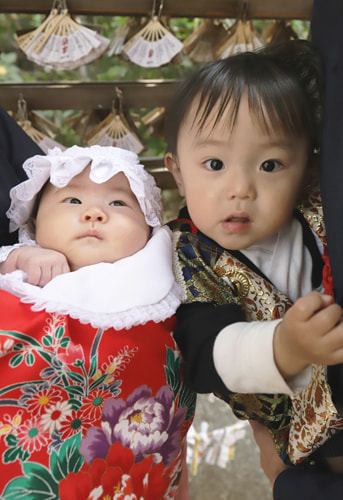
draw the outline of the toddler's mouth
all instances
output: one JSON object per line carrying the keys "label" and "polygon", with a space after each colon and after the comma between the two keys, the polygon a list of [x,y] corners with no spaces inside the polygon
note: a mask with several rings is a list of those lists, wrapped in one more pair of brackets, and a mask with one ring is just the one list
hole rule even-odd
{"label": "toddler's mouth", "polygon": [[242,213],[234,213],[230,215],[226,220],[225,218],[225,222],[232,223],[247,223],[251,222],[251,219],[247,213]]}
{"label": "toddler's mouth", "polygon": [[229,222],[234,223],[236,222],[241,223],[246,223],[250,222],[250,218],[246,216],[233,216],[228,218],[227,218],[225,222]]}
{"label": "toddler's mouth", "polygon": [[223,228],[226,232],[231,233],[237,233],[244,232],[251,227],[252,219],[245,213],[236,214],[229,215],[223,222]]}

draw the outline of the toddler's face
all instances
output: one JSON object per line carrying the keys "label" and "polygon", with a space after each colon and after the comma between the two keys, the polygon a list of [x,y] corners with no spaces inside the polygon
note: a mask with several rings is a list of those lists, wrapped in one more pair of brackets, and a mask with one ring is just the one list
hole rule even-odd
{"label": "toddler's face", "polygon": [[304,186],[308,164],[308,140],[304,137],[288,137],[275,133],[271,127],[268,133],[252,118],[248,106],[247,98],[243,97],[239,109],[235,126],[232,130],[228,127],[228,122],[225,113],[213,130],[212,123],[209,119],[201,131],[194,125],[195,105],[190,111],[181,127],[178,137],[177,158],[167,155],[165,164],[173,173],[182,195],[186,197],[187,206],[191,217],[196,226],[206,235],[226,249],[237,250],[246,248],[278,231],[291,217],[301,191]]}
{"label": "toddler's face", "polygon": [[150,231],[137,200],[130,188],[128,180],[123,173],[119,173],[105,183],[97,184],[89,180],[89,167],[73,178],[68,185],[63,188],[58,188],[49,183],[45,189],[39,205],[36,220],[36,241],[40,246],[61,252],[67,257],[71,270],[101,262],[107,262],[111,263],[135,253],[144,247],[149,238]]}

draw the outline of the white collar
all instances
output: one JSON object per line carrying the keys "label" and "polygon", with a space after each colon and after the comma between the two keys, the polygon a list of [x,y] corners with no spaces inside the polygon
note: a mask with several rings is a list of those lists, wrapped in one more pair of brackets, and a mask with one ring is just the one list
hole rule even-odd
{"label": "white collar", "polygon": [[144,248],[135,254],[112,264],[102,263],[85,267],[73,272],[57,276],[42,288],[28,284],[24,281],[25,275],[20,270],[0,277],[0,288],[7,290],[20,298],[22,302],[31,303],[33,310],[43,310],[60,314],[67,314],[83,323],[90,323],[93,327],[123,329],[152,320],[156,322],[162,321],[173,314],[180,303],[181,291],[174,279],[172,268],[172,253],[171,232],[166,226],[154,231],[153,235]]}
{"label": "white collar", "polygon": [[274,285],[294,302],[300,297],[309,293],[312,289],[312,260],[311,255],[303,240],[303,229],[301,224],[297,219],[293,218],[277,233],[259,242],[248,248],[240,251],[245,255],[260,269],[265,276],[269,278]]}

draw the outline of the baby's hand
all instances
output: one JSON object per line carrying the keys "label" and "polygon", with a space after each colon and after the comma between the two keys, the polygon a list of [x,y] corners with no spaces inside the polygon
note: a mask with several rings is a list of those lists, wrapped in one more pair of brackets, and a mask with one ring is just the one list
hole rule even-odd
{"label": "baby's hand", "polygon": [[280,372],[286,380],[300,372],[307,366],[312,363],[332,365],[343,362],[343,335],[342,308],[338,305],[333,303],[331,296],[323,295],[318,292],[312,292],[297,300],[287,312],[277,327],[274,336],[274,355],[276,364]]}
{"label": "baby's hand", "polygon": [[56,251],[33,246],[23,246],[13,250],[9,255],[6,261],[0,264],[0,272],[3,274],[11,272],[17,269],[24,271],[27,275],[27,280],[30,284],[42,287],[56,276],[70,271],[69,265],[65,256],[61,253]]}

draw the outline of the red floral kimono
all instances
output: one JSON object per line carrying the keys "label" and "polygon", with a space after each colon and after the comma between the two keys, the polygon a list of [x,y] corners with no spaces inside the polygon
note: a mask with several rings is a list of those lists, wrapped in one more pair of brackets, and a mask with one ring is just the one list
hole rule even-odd
{"label": "red floral kimono", "polygon": [[118,499],[151,499],[174,498],[180,477],[186,433],[193,419],[195,396],[184,387],[180,369],[180,355],[172,336],[175,320],[173,316],[158,322],[152,321],[122,329],[94,327],[59,312],[33,311],[31,303],[26,303],[11,293],[0,289],[0,368],[2,376],[0,387],[0,493],[1,499]]}

